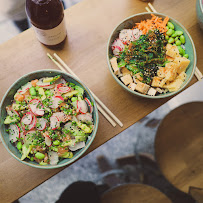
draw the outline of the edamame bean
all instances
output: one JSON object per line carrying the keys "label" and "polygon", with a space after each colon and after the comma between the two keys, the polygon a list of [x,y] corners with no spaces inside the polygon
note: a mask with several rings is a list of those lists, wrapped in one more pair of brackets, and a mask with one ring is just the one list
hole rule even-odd
{"label": "edamame bean", "polygon": [[46,158],[45,157],[45,155],[39,152],[38,151],[35,155],[36,158],[41,160],[42,159]]}
{"label": "edamame bean", "polygon": [[184,54],[183,57],[188,58],[189,58],[189,55],[188,54]]}
{"label": "edamame bean", "polygon": [[169,26],[166,26],[167,30],[169,30]]}
{"label": "edamame bean", "polygon": [[178,39],[179,41],[179,37],[176,37],[175,39],[175,43]]}
{"label": "edamame bean", "polygon": [[182,45],[181,44],[181,41],[179,40],[177,40],[175,44],[178,46]]}
{"label": "edamame bean", "polygon": [[185,55],[185,50],[183,48],[182,55]]}
{"label": "edamame bean", "polygon": [[32,157],[29,159],[32,161],[34,161],[34,158]]}
{"label": "edamame bean", "polygon": [[54,142],[53,140],[53,144],[56,146],[60,144],[60,141],[59,140],[55,140]]}
{"label": "edamame bean", "polygon": [[166,34],[165,39],[168,40],[169,38],[168,34],[167,36]]}
{"label": "edamame bean", "polygon": [[31,95],[32,96],[36,96],[37,95],[35,87],[31,87],[29,90],[29,91]]}
{"label": "edamame bean", "polygon": [[180,37],[180,40],[183,45],[184,43],[185,45],[185,38],[182,34]]}
{"label": "edamame bean", "polygon": [[174,29],[174,25],[170,22],[168,22],[167,25],[170,29]]}
{"label": "edamame bean", "polygon": [[183,50],[181,46],[177,46],[178,49],[180,54],[183,55]]}
{"label": "edamame bean", "polygon": [[170,37],[168,41],[168,43],[172,44],[175,40],[173,39],[175,38]]}
{"label": "edamame bean", "polygon": [[20,150],[22,149],[22,144],[23,143],[19,142],[17,144],[17,149]]}
{"label": "edamame bean", "polygon": [[173,31],[174,30],[170,29],[165,33],[169,36],[171,36],[173,33]]}
{"label": "edamame bean", "polygon": [[176,33],[175,32],[170,36],[174,38],[177,37]]}
{"label": "edamame bean", "polygon": [[184,33],[182,31],[175,31],[176,36],[180,36]]}

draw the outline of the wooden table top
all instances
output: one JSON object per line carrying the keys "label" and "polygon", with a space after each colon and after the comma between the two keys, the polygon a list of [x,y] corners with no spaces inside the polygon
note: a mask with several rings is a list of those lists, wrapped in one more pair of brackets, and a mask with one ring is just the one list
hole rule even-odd
{"label": "wooden table top", "polygon": [[163,120],[158,129],[155,142],[155,149],[156,159],[161,170],[165,177],[176,187],[180,190],[184,192],[188,193],[191,187],[203,189],[203,130],[202,126],[203,116],[203,102],[192,102],[183,105],[175,109],[168,114]]}
{"label": "wooden table top", "polygon": [[[97,136],[86,154],[95,149],[127,128],[166,102],[169,99],[155,100],[151,100],[140,98],[130,94],[117,84],[111,75],[107,67],[106,52],[108,38],[113,29],[120,21],[129,16],[137,13],[144,12],[147,4],[138,0],[85,0],[65,11],[66,17],[68,36],[64,49],[56,52],[71,68],[81,79],[116,115],[124,124],[123,129],[118,126],[114,128],[100,115],[100,121]],[[0,67],[1,71],[0,78],[0,84],[1,88],[0,95],[1,100],[6,91],[13,82],[23,75],[29,72],[41,69],[55,69],[56,67],[46,56],[46,52],[54,53],[54,51],[50,50],[39,43],[36,38],[33,29],[30,29],[22,33],[0,46]],[[63,169],[49,170],[42,170],[29,167],[20,163],[11,156],[0,143],[0,192],[1,202],[9,202],[15,200]],[[161,0],[155,0],[154,5],[158,11],[173,17],[179,21],[187,28],[191,35],[196,46],[198,62],[197,66],[203,73],[203,59],[200,54],[203,52],[203,39],[201,36],[201,32],[197,23],[195,9],[195,0],[170,0],[167,4]],[[197,81],[194,76],[190,85]]]}
{"label": "wooden table top", "polygon": [[122,185],[114,188],[106,192],[102,197],[101,203],[127,203],[125,202],[132,203],[172,203],[170,199],[164,194],[157,189],[148,185],[140,184],[125,184],[127,185]]}

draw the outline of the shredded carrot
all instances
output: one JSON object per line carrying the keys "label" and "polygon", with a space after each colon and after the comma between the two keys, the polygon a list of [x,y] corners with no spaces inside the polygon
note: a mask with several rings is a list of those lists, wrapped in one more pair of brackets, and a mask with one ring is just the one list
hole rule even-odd
{"label": "shredded carrot", "polygon": [[169,21],[169,17],[167,16],[163,21],[160,17],[153,15],[155,14],[151,14],[152,18],[150,19],[145,20],[140,22],[141,23],[136,23],[135,29],[136,28],[137,28],[142,31],[143,34],[146,34],[149,30],[153,30],[158,29],[161,33],[165,33],[167,30],[166,26],[168,21]]}

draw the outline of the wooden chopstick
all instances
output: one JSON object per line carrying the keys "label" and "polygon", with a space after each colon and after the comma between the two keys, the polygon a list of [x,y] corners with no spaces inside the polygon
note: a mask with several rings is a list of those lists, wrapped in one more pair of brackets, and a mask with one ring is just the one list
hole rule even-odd
{"label": "wooden chopstick", "polygon": [[[153,7],[151,3],[148,3],[148,6],[151,8],[152,12],[157,12],[154,7]],[[150,12],[149,10],[148,12]]]}
{"label": "wooden chopstick", "polygon": [[[195,71],[194,75],[195,73],[196,78],[200,81],[203,77],[203,76],[200,70],[196,67]],[[152,12],[156,12],[157,13],[156,9],[153,7],[151,3],[148,3],[148,5],[151,9],[151,10],[147,7],[144,8],[148,11],[146,12],[151,12],[152,9]]]}
{"label": "wooden chopstick", "polygon": [[[103,115],[112,125],[114,128],[116,125],[116,124],[111,118],[101,107],[98,103],[98,101],[97,101],[98,97],[96,97],[96,95],[90,90],[91,93],[97,102],[97,104],[98,109]],[[59,62],[58,64],[58,60],[57,62],[48,52],[47,55],[55,64],[56,64],[58,68],[65,72],[67,72]],[[78,79],[79,79],[78,77],[70,68],[68,69],[67,69],[69,73]],[[123,126],[122,122],[118,120],[118,117],[117,120],[121,123],[118,123],[122,128]],[[55,57],[57,58],[59,57],[60,59],[60,57],[56,55]],[[106,108],[108,109],[107,106]],[[70,69],[70,71],[68,70]]]}

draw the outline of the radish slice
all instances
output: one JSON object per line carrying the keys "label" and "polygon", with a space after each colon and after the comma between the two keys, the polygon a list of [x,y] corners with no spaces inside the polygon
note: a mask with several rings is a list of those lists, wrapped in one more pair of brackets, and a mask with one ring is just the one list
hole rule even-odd
{"label": "radish slice", "polygon": [[84,114],[87,113],[88,109],[88,107],[85,101],[83,100],[78,101],[77,99],[77,109],[78,109],[80,113]]}
{"label": "radish slice", "polygon": [[36,125],[37,121],[37,119],[34,115],[33,118],[32,122],[28,125],[27,126],[29,131],[33,129]]}
{"label": "radish slice", "polygon": [[40,100],[36,99],[32,99],[29,103],[28,105],[32,113],[37,116],[43,116],[44,114],[44,107]]}
{"label": "radish slice", "polygon": [[72,151],[76,151],[77,150],[85,147],[85,142],[83,141],[81,142],[75,143],[75,145],[73,146],[69,146],[69,149]]}
{"label": "radish slice", "polygon": [[60,104],[61,101],[64,101],[64,98],[60,96],[53,96],[51,100],[52,100],[52,104],[48,107],[54,108],[58,108]]}
{"label": "radish slice", "polygon": [[92,114],[88,113],[84,114],[81,114],[77,115],[77,119],[80,121],[87,123],[87,122],[91,122],[91,124],[93,120],[92,119]]}
{"label": "radish slice", "polygon": [[55,116],[51,116],[50,119],[50,126],[52,130],[54,130],[58,128],[59,126],[60,128],[60,123],[59,119]]}
{"label": "radish slice", "polygon": [[17,138],[19,138],[20,130],[20,128],[15,124],[11,124],[8,129],[9,131],[9,140],[15,142],[17,141]]}
{"label": "radish slice", "polygon": [[45,86],[42,88],[47,89],[51,89],[55,88],[55,87],[54,83],[53,85]]}
{"label": "radish slice", "polygon": [[22,87],[22,88],[17,91],[18,93],[23,94],[32,87],[32,86],[31,82],[29,82],[23,86]]}
{"label": "radish slice", "polygon": [[33,118],[32,113],[30,112],[26,112],[28,113],[25,113],[21,120],[21,124],[22,123],[26,125],[28,125],[32,122]]}
{"label": "radish slice", "polygon": [[47,120],[43,118],[37,118],[37,120],[36,129],[40,131],[43,131],[46,127]]}
{"label": "radish slice", "polygon": [[131,29],[124,29],[120,31],[119,35],[119,39],[125,44],[127,44],[131,42],[132,41],[134,41],[133,33]]}
{"label": "radish slice", "polygon": [[59,161],[59,157],[57,153],[57,152],[50,151],[49,150],[48,155],[50,161],[50,165],[57,165],[58,161]]}
{"label": "radish slice", "polygon": [[45,137],[45,143],[49,148],[52,144],[52,141],[50,137],[47,135]]}
{"label": "radish slice", "polygon": [[57,87],[58,91],[62,93],[66,93],[70,91],[72,89],[66,85],[61,83],[62,84],[58,84]]}
{"label": "radish slice", "polygon": [[120,52],[124,50],[125,47],[122,41],[118,38],[119,39],[115,39],[112,45],[112,50],[114,55],[118,56]]}
{"label": "radish slice", "polygon": [[142,34],[142,31],[138,29],[133,29],[132,32],[133,36],[135,40],[138,40]]}
{"label": "radish slice", "polygon": [[58,118],[59,122],[63,122],[64,123],[70,120],[71,120],[72,116],[71,118],[71,115],[66,115],[65,113],[61,112],[56,112],[55,114],[54,112],[52,116],[56,116]]}
{"label": "radish slice", "polygon": [[93,108],[89,99],[87,98],[85,98],[85,100],[87,103],[89,107],[90,113],[94,112],[93,111]]}
{"label": "radish slice", "polygon": [[50,82],[44,82],[46,83],[43,82],[44,78],[43,78],[39,79],[39,80],[36,84],[38,85],[36,86],[42,87],[46,87],[51,85]]}
{"label": "radish slice", "polygon": [[57,84],[62,84],[60,83],[65,84],[68,82],[65,80],[66,79],[60,78],[54,83]]}

